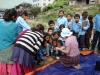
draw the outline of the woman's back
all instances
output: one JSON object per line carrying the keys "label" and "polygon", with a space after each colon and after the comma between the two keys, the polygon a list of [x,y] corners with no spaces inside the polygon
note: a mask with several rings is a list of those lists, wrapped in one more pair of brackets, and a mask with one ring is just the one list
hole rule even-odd
{"label": "woman's back", "polygon": [[65,46],[71,47],[70,48],[70,52],[68,56],[74,57],[75,56],[79,55],[80,51],[79,53],[78,45],[77,41],[74,36],[71,36],[67,38],[65,42]]}
{"label": "woman's back", "polygon": [[4,49],[8,47],[12,44],[13,44],[18,34],[18,28],[15,22],[11,21],[7,21],[4,20],[0,21],[0,50]]}

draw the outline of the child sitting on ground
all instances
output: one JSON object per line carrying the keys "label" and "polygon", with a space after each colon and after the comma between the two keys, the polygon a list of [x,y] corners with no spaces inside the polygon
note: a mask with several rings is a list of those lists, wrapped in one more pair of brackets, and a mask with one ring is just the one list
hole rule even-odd
{"label": "child sitting on ground", "polygon": [[47,41],[46,49],[47,55],[48,56],[51,54],[49,53],[50,51],[50,47],[49,43],[50,35],[48,33],[44,33],[44,40]]}

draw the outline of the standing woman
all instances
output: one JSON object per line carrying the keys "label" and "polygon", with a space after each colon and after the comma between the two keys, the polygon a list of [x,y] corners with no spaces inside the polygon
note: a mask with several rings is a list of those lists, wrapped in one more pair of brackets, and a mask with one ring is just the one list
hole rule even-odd
{"label": "standing woman", "polygon": [[12,70],[12,75],[22,75],[29,72],[34,71],[36,62],[35,57],[35,53],[36,55],[37,50],[39,50],[39,46],[40,47],[43,40],[43,38],[44,26],[40,24],[36,26],[37,30],[35,32],[32,28],[32,31],[29,30],[22,35],[17,41],[13,49],[13,53],[11,59],[11,60],[15,61],[14,62]]}
{"label": "standing woman", "polygon": [[17,19],[16,23],[18,26],[18,31],[19,35],[22,31],[29,29],[30,29],[30,27],[26,22],[25,20],[28,18],[28,13],[26,11],[22,11],[20,14],[20,15]]}
{"label": "standing woman", "polygon": [[62,10],[59,11],[59,16],[57,20],[57,23],[58,29],[60,25],[64,24],[66,28],[67,27],[68,27],[67,23],[68,24],[67,18],[65,17],[64,16],[64,11]]}
{"label": "standing woman", "polygon": [[61,33],[61,35],[65,41],[65,49],[61,48],[58,48],[57,46],[56,50],[58,50],[66,54],[64,54],[64,55],[60,57],[60,63],[66,67],[71,67],[71,66],[77,69],[80,69],[81,68],[79,63],[80,61],[80,53],[78,48],[78,44],[76,39],[73,35],[72,37],[72,32],[69,32],[71,31],[67,28],[64,28]]}
{"label": "standing woman", "polygon": [[0,21],[0,75],[11,75],[11,71],[13,62],[11,60],[10,62],[11,53],[12,55],[13,42],[14,44],[16,37],[17,39],[18,33],[18,28],[15,22],[17,18],[17,11],[14,9],[9,9],[11,10],[6,10],[4,16],[3,15],[3,19],[4,20]]}

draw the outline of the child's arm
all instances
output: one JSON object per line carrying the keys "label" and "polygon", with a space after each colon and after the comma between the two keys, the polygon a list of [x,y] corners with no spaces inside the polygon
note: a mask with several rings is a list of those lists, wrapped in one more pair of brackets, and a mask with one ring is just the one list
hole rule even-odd
{"label": "child's arm", "polygon": [[73,30],[73,24],[74,24],[72,20],[72,23],[70,27],[70,30]]}
{"label": "child's arm", "polygon": [[68,45],[65,50],[62,48],[58,48],[57,46],[56,50],[60,50],[62,52],[66,54],[69,54],[70,52],[70,47]]}
{"label": "child's arm", "polygon": [[87,30],[90,26],[89,19],[87,25],[88,26],[83,27],[83,30]]}
{"label": "child's arm", "polygon": [[97,19],[97,17],[95,17],[94,22],[93,29],[95,34],[96,32],[95,28],[96,29],[95,27]]}

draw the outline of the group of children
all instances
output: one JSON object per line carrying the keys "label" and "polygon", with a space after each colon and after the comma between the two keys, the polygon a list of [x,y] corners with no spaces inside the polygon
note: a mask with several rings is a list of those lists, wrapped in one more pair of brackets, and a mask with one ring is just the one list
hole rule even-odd
{"label": "group of children", "polygon": [[[38,57],[36,58],[41,59],[43,59],[44,56],[59,56],[64,54],[60,52],[55,50],[55,47],[63,47],[64,49],[64,44],[65,40],[61,38],[60,34],[63,28],[69,28],[73,33],[73,37],[74,35],[78,43],[80,51],[81,49],[82,51],[84,46],[87,48],[85,49],[89,49],[89,41],[91,37],[91,34],[93,26],[93,20],[92,22],[93,16],[91,15],[88,16],[88,12],[86,12],[86,11],[82,13],[82,16],[78,15],[80,14],[75,14],[74,17],[70,13],[65,16],[67,17],[64,17],[64,11],[62,10],[60,11],[59,12],[59,16],[57,20],[57,24],[54,24],[56,23],[52,20],[51,19],[48,23],[49,27],[47,32],[44,32],[44,40],[42,44],[42,45],[38,51]],[[89,38],[88,36],[89,34]],[[86,39],[86,43],[85,41]]]}

